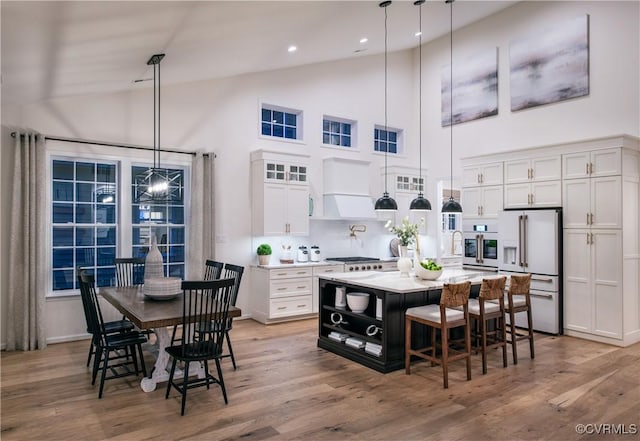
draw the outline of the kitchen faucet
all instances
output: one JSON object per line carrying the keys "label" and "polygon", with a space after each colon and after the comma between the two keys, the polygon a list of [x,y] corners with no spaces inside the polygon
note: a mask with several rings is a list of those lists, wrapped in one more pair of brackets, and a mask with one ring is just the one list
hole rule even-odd
{"label": "kitchen faucet", "polygon": [[456,233],[460,233],[459,234],[462,242],[463,236],[463,235],[462,231],[458,230],[454,230],[451,237],[451,255],[455,255],[455,239]]}
{"label": "kitchen faucet", "polygon": [[366,232],[366,225],[360,224],[355,224],[353,225],[349,225],[350,235],[350,237],[357,237],[355,232]]}

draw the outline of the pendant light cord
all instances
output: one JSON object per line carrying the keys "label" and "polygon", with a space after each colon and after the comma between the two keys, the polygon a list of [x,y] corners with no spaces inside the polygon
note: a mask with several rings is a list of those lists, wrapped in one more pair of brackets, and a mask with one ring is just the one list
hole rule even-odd
{"label": "pendant light cord", "polygon": [[153,143],[154,151],[153,164],[153,168],[156,169],[157,167],[157,145],[158,147],[157,140],[157,89],[156,68],[156,64],[153,65],[154,71],[154,87],[153,91],[154,107],[153,124],[154,128]]}
{"label": "pendant light cord", "polygon": [[419,175],[420,179],[419,186],[419,194],[423,194],[421,185],[423,181],[422,180],[422,2],[419,5],[419,71]]}
{"label": "pendant light cord", "polygon": [[453,198],[453,130],[453,0],[447,0],[450,4],[450,157],[450,166],[451,188],[451,192],[450,197]]}
{"label": "pendant light cord", "polygon": [[160,168],[160,148],[161,144],[160,137],[161,117],[160,119],[161,111],[161,82],[160,61],[157,65],[158,73],[158,129],[158,144],[157,153],[158,157],[157,162],[158,163],[157,168]]}
{"label": "pendant light cord", "polygon": [[384,6],[385,18],[384,27],[385,31],[384,52],[384,121],[385,137],[387,138],[387,142],[385,144],[385,190],[384,194],[387,195],[388,193],[387,183],[388,179],[387,172],[387,157],[389,145],[388,142],[387,112],[387,8],[388,4]]}

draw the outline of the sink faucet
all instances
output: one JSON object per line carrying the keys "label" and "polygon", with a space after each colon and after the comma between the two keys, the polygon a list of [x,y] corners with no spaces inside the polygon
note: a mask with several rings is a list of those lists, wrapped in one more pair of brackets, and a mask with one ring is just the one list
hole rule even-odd
{"label": "sink faucet", "polygon": [[455,239],[456,233],[459,233],[461,242],[463,238],[463,234],[462,231],[458,230],[456,230],[452,233],[451,240],[451,255],[455,255]]}
{"label": "sink faucet", "polygon": [[350,235],[350,237],[357,237],[355,232],[366,232],[366,225],[360,224],[355,224],[353,225],[349,225]]}

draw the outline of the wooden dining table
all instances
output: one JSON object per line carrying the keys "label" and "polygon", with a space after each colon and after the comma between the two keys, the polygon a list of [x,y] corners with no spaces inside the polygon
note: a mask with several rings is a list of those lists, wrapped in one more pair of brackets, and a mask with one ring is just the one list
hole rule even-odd
{"label": "wooden dining table", "polygon": [[[157,347],[157,357],[151,376],[141,379],[141,387],[143,391],[148,392],[155,390],[158,383],[168,381],[169,375],[167,368],[169,361],[169,355],[164,349],[171,345],[171,332],[169,328],[183,324],[183,309],[182,294],[168,300],[156,300],[148,298],[144,295],[142,286],[133,286],[129,287],[99,287],[99,294],[141,330],[153,330],[157,337],[156,341]],[[237,317],[241,316],[241,309],[230,305],[228,317]],[[204,368],[195,372],[199,377],[204,378]]]}

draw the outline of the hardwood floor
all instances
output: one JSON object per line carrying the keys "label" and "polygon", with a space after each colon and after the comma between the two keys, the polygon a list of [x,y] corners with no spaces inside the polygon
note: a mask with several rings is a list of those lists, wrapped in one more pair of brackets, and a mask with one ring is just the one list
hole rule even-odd
{"label": "hardwood floor", "polygon": [[[88,341],[57,344],[33,353],[2,352],[1,405],[2,440],[87,440],[102,439],[125,440],[158,439],[210,440],[244,439],[377,440],[510,440],[640,439],[640,343],[624,349],[567,337],[536,335],[536,360],[529,360],[525,341],[521,344],[519,365],[514,366],[509,352],[509,366],[503,369],[500,351],[489,352],[487,375],[483,375],[480,355],[472,357],[472,380],[467,382],[464,362],[451,364],[449,389],[443,389],[441,369],[425,363],[413,363],[410,377],[401,370],[384,375],[316,347],[317,321],[313,319],[265,327],[251,320],[235,321],[232,336],[238,367],[234,372],[229,358],[222,361],[229,402],[225,407],[219,387],[189,390],[185,417],[180,417],[180,399],[175,392],[165,401],[165,383],[152,393],[143,393],[134,377],[107,381],[103,399],[97,399],[97,388],[90,385],[90,371],[85,366]],[[576,432],[576,424],[623,424],[628,432],[637,424],[638,435],[581,435]],[[147,356],[148,367],[152,365],[152,355]]]}

